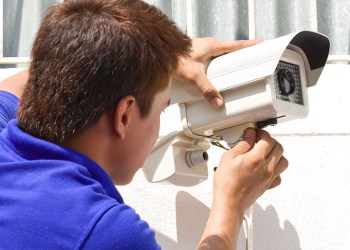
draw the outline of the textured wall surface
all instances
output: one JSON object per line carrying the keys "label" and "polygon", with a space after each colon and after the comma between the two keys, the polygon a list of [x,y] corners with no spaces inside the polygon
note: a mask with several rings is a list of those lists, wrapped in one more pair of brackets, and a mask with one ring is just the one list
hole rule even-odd
{"label": "textured wall surface", "polygon": [[[315,250],[324,249],[347,250],[350,245],[350,184],[350,127],[349,123],[350,89],[348,76],[350,65],[342,64],[327,64],[317,86],[309,89],[310,113],[308,117],[302,120],[296,120],[267,129],[282,143],[290,163],[288,170],[284,174],[281,186],[264,194],[254,206],[254,249],[265,250]],[[317,30],[330,37],[332,54],[349,54],[350,22],[348,16],[350,8],[350,0],[293,0],[289,1],[273,0],[223,0],[219,1],[203,0],[192,1],[180,0],[148,0],[157,5],[176,21],[181,28],[193,36],[214,36],[226,40],[256,38],[261,39],[269,39],[302,29]],[[130,185],[118,188],[124,197],[126,202],[135,208],[140,214],[156,231],[158,240],[165,250],[181,249],[186,250],[195,249],[205,224],[210,208],[212,193],[212,170],[207,181],[196,186],[187,188],[148,183],[140,170]],[[4,0],[4,52],[6,56],[28,56],[31,42],[40,20],[40,14],[53,1],[11,0]],[[222,150],[211,148],[210,153],[210,169],[218,163]],[[168,129],[173,126],[172,119],[178,119],[169,112],[162,120],[163,126]],[[0,78],[13,73],[13,69],[1,69]],[[242,232],[239,248],[243,250],[245,246]],[[253,10],[248,8],[250,3],[254,3]]]}

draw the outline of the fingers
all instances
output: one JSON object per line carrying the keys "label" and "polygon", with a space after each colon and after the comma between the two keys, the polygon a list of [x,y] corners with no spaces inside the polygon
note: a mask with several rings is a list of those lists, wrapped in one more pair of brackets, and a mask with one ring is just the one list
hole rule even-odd
{"label": "fingers", "polygon": [[185,82],[189,82],[197,86],[206,100],[211,103],[213,107],[219,109],[224,106],[223,97],[216,89],[209,80],[206,75],[206,69],[211,59],[218,56],[244,48],[254,45],[261,41],[255,40],[244,40],[227,42],[219,40],[215,38],[209,37],[204,38],[194,38],[192,43],[193,45],[193,49],[190,58],[184,58],[180,64],[179,68],[175,74],[180,80],[184,80]]}
{"label": "fingers", "polygon": [[281,177],[279,176],[277,176],[271,183],[268,187],[268,189],[272,189],[280,185],[281,183]]}
{"label": "fingers", "polygon": [[215,196],[219,196],[219,199],[233,199],[245,210],[259,197],[267,190],[280,185],[282,172],[286,170],[288,162],[283,155],[283,149],[280,143],[276,141],[265,131],[249,128],[246,132],[245,138],[236,146],[223,154],[221,160],[220,165],[215,175],[214,183],[215,187]]}
{"label": "fingers", "polygon": [[273,177],[272,177],[270,182],[268,186],[268,189],[271,189],[276,187],[281,184],[281,179],[280,175],[286,170],[288,166],[288,162],[286,158],[282,156],[280,159],[279,163],[275,166],[273,173]]}
{"label": "fingers", "polygon": [[257,130],[256,141],[256,145],[255,150],[259,156],[260,153],[262,158],[266,158],[270,153],[275,146],[276,142],[270,135],[269,133],[263,130]]}
{"label": "fingers", "polygon": [[[211,47],[208,49],[208,55],[211,59],[215,57],[238,50],[251,46],[255,45],[262,41],[254,40],[244,40],[227,42],[221,41],[217,39],[211,38],[211,44],[207,45]],[[211,83],[205,74],[203,74],[197,83],[197,85],[208,102],[209,102],[216,108],[222,108],[224,104],[223,98],[219,92],[215,88]],[[205,62],[204,65],[207,66],[207,62]],[[205,71],[207,69],[204,69],[204,73]]]}
{"label": "fingers", "polygon": [[236,156],[244,154],[250,151],[254,146],[256,139],[256,130],[252,128],[248,128],[245,132],[245,134],[243,140],[241,141],[234,147],[228,151],[227,152],[228,157],[233,158],[237,157]]}
{"label": "fingers", "polygon": [[288,165],[288,161],[283,155],[280,159],[280,160],[274,169],[274,176],[275,178],[279,176],[287,169]]}
{"label": "fingers", "polygon": [[262,41],[256,40],[243,40],[226,42],[213,38],[202,38],[206,39],[206,43],[207,48],[202,50],[207,50],[207,60],[204,59],[203,66],[205,66],[203,74],[201,74],[199,78],[196,82],[197,87],[200,89],[203,95],[206,99],[209,102],[216,108],[222,108],[224,103],[223,102],[223,98],[221,95],[210,82],[205,73],[207,65],[212,58],[231,52],[255,45]]}
{"label": "fingers", "polygon": [[204,71],[204,70],[198,74],[197,78],[194,82],[199,89],[206,100],[210,103],[216,108],[220,108],[223,107],[223,103],[224,104],[222,95],[218,92],[207,77]]}
{"label": "fingers", "polygon": [[221,95],[212,84],[206,75],[206,65],[198,60],[195,60],[186,58],[182,58],[179,65],[178,69],[174,73],[173,77],[179,80],[190,84],[194,84],[199,90],[207,101],[212,104],[213,107],[218,109],[224,106],[223,98]]}
{"label": "fingers", "polygon": [[261,157],[264,157],[265,165],[264,163],[266,173],[269,177],[269,181],[267,182],[267,186],[269,189],[273,188],[277,186],[281,183],[281,179],[280,175],[287,169],[288,165],[288,161],[283,155],[283,148],[281,144],[275,140],[265,131],[259,130],[257,133],[257,141],[256,146],[254,149],[261,152]]}

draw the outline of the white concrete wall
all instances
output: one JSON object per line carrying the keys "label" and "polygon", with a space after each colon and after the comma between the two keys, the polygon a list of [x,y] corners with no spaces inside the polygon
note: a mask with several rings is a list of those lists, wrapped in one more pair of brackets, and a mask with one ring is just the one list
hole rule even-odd
{"label": "white concrete wall", "polygon": [[[350,65],[327,65],[317,86],[309,89],[310,113],[308,117],[302,120],[296,120],[268,129],[284,146],[286,156],[290,162],[288,170],[284,173],[281,186],[264,194],[254,205],[254,249],[265,250],[296,250],[300,249],[311,250],[345,250],[350,248],[350,122],[349,116],[350,100],[350,86],[348,76],[350,72]],[[149,222],[150,226],[156,230],[156,237],[165,250],[186,250],[195,249],[200,237],[209,213],[212,195],[212,170],[208,180],[196,186],[188,188],[147,183],[141,170],[139,171],[130,185],[118,188],[128,204],[135,208],[142,218]],[[220,159],[220,149],[210,149],[210,168],[214,167]],[[162,121],[167,130],[173,125],[170,118]],[[13,72],[6,70],[0,70],[0,79]],[[244,237],[242,232],[239,249],[245,249]]]}

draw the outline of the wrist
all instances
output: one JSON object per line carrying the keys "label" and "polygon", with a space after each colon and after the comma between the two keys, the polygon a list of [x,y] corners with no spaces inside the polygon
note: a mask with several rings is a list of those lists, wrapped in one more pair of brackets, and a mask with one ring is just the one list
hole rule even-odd
{"label": "wrist", "polygon": [[237,245],[238,238],[244,216],[244,211],[239,208],[238,206],[220,201],[214,200],[212,206],[211,210],[206,227],[201,240],[199,249],[234,249]]}
{"label": "wrist", "polygon": [[246,208],[245,204],[244,200],[245,201],[244,197],[241,197],[241,194],[237,193],[236,194],[221,192],[219,193],[214,191],[212,206],[213,208],[216,207],[223,209],[226,209],[234,213],[238,216],[243,219]]}
{"label": "wrist", "polygon": [[[237,202],[231,199],[214,199],[212,205],[212,210],[217,211],[224,217],[225,216],[231,218],[235,217],[234,218],[238,221],[242,221],[244,217],[245,213],[245,209]],[[224,220],[228,218],[223,218]]]}

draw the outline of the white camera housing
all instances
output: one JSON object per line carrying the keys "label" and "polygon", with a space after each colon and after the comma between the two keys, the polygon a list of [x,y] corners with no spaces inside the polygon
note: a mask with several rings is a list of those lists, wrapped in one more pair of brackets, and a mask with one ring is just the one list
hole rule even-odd
{"label": "white camera housing", "polygon": [[[166,180],[176,185],[193,185],[207,178],[207,167],[204,162],[208,159],[205,151],[213,144],[224,140],[229,147],[233,147],[240,139],[246,128],[250,127],[261,128],[294,119],[307,117],[309,110],[308,95],[307,88],[316,85],[327,59],[330,45],[327,37],[318,33],[307,31],[302,31],[263,42],[253,46],[215,58],[209,64],[206,72],[209,79],[220,92],[224,98],[225,105],[223,109],[217,110],[210,105],[195,86],[186,83],[173,80],[171,90],[171,103],[179,105],[181,113],[182,131],[171,133],[158,141],[153,151],[143,166],[144,174],[149,182],[158,182]],[[202,163],[197,166],[190,166],[186,160],[186,152],[196,150],[202,152]]]}

